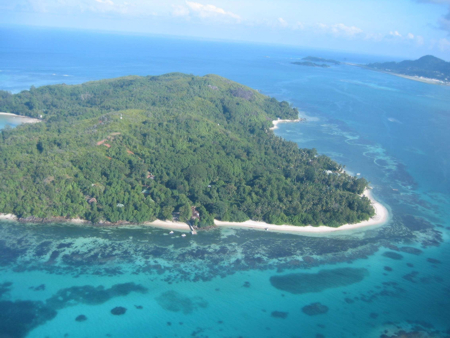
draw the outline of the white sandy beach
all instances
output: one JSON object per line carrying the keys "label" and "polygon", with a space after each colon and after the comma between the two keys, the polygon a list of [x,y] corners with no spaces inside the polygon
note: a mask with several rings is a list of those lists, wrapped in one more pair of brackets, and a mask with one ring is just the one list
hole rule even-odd
{"label": "white sandy beach", "polygon": [[302,119],[288,120],[276,119],[278,120],[273,120],[272,123],[273,123],[273,127],[270,128],[270,130],[274,130],[278,128],[277,125],[280,123],[287,123],[300,122],[301,120]]}
{"label": "white sandy beach", "polygon": [[158,228],[171,230],[184,231],[190,231],[190,229],[187,223],[170,221],[166,221],[158,220],[158,219],[152,222],[147,222],[143,223],[143,225]]}
{"label": "white sandy beach", "polygon": [[420,82],[429,84],[440,85],[449,86],[450,84],[450,82],[446,82],[441,80],[430,78],[423,77],[419,76],[412,76],[401,74],[390,72],[385,72],[383,73],[389,74],[407,79]]}
{"label": "white sandy beach", "polygon": [[[290,233],[317,234],[317,235],[343,231],[367,229],[381,226],[389,220],[389,214],[387,209],[380,203],[375,200],[372,196],[371,191],[367,189],[363,194],[369,198],[375,210],[375,215],[369,220],[354,224],[346,224],[336,228],[325,226],[316,227],[312,226],[275,225],[259,221],[254,221],[250,220],[245,222],[229,222],[217,220],[214,220],[215,225],[219,227],[240,228],[244,228],[264,231],[268,230],[273,232]],[[191,232],[188,224],[181,222],[154,220],[156,221],[143,223],[144,226],[149,226],[157,228],[187,232]],[[18,219],[14,214],[0,214],[0,220],[7,220],[14,221]],[[87,221],[80,219],[72,219],[66,221],[70,223],[79,224],[88,223]]]}
{"label": "white sandy beach", "polygon": [[16,216],[12,214],[8,214],[0,213],[0,220],[17,220],[17,216]]}
{"label": "white sandy beach", "polygon": [[0,112],[1,117],[2,116],[6,116],[7,117],[15,120],[18,119],[18,122],[23,123],[37,123],[41,122],[41,120],[33,118],[22,116],[10,113]]}
{"label": "white sandy beach", "polygon": [[377,227],[386,223],[389,219],[389,214],[387,209],[373,198],[370,190],[367,189],[363,194],[371,200],[371,203],[375,210],[375,215],[369,220],[354,224],[346,224],[336,228],[325,226],[313,227],[315,226],[304,226],[282,225],[276,225],[263,222],[249,220],[241,223],[235,222],[227,222],[215,220],[215,225],[221,227],[248,228],[258,230],[264,230],[268,229],[269,231],[280,232],[314,234],[323,234],[341,231]]}

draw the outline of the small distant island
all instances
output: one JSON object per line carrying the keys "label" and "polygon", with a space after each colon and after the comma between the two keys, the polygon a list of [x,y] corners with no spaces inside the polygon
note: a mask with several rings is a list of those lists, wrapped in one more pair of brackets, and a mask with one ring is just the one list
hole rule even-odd
{"label": "small distant island", "polygon": [[408,60],[397,62],[373,63],[365,65],[365,68],[369,68],[374,70],[386,72],[399,76],[418,81],[434,84],[450,85],[450,63],[436,57],[428,55],[412,61]]}
{"label": "small distant island", "polygon": [[186,222],[198,228],[214,226],[215,221],[234,222],[258,221],[274,225],[316,226],[325,225],[336,228],[347,223],[355,224],[369,219],[376,213],[368,197],[362,195],[369,185],[365,179],[348,175],[341,165],[311,149],[299,149],[296,143],[283,140],[272,132],[274,124],[298,119],[299,111],[288,104],[263,95],[255,90],[215,75],[197,76],[173,73],[160,76],[133,76],[90,82],[78,85],[57,85],[35,88],[15,94],[0,91],[0,111],[41,119],[41,123],[25,124],[13,129],[2,129],[0,140],[0,213],[7,217],[31,221],[87,220],[95,224],[143,224],[157,220]]}
{"label": "small distant island", "polygon": [[297,65],[303,66],[314,67],[328,68],[331,66],[324,64],[319,64],[311,62],[292,62],[292,64]]}
{"label": "small distant island", "polygon": [[302,59],[302,60],[314,62],[319,62],[328,63],[336,65],[340,65],[341,63],[338,61],[332,59],[328,59],[317,57],[309,56]]}
{"label": "small distant island", "polygon": [[292,64],[297,65],[310,67],[329,68],[330,68],[330,64],[336,65],[340,65],[341,63],[335,60],[331,59],[319,58],[321,57],[318,57],[308,56],[301,59],[304,61],[292,62]]}

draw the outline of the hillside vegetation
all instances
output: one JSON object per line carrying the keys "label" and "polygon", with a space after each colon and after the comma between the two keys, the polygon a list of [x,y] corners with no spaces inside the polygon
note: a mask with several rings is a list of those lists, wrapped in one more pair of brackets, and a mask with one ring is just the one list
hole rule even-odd
{"label": "hillside vegetation", "polygon": [[[0,212],[16,214],[20,217],[80,217],[93,221],[127,221],[137,223],[158,219],[171,219],[177,212],[181,221],[191,221],[200,226],[213,225],[213,217],[225,221],[263,220],[269,223],[303,225],[311,224],[336,226],[368,219],[374,212],[367,198],[359,196],[367,185],[366,181],[341,172],[341,166],[325,156],[319,156],[314,149],[299,149],[295,143],[282,140],[269,129],[276,118],[295,119],[299,113],[286,102],[279,102],[246,87],[214,75],[199,77],[177,73],[154,77],[132,76],[71,86],[65,85],[43,86],[13,95],[0,91],[0,111],[35,117],[43,116],[43,123],[22,125],[14,129],[5,129],[0,136]],[[194,210],[199,211],[200,219],[191,219]]]}

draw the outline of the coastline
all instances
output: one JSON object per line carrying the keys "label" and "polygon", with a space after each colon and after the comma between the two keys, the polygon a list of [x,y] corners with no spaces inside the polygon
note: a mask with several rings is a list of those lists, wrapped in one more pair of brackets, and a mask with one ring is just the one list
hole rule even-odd
{"label": "coastline", "polygon": [[348,224],[342,225],[336,228],[325,226],[317,226],[319,227],[309,226],[276,225],[263,222],[250,220],[242,223],[234,222],[227,222],[215,220],[215,225],[219,227],[241,228],[245,228],[263,231],[269,230],[268,231],[284,233],[324,234],[352,230],[359,230],[377,227],[384,225],[389,219],[389,214],[387,208],[374,199],[370,190],[366,189],[363,194],[371,200],[371,203],[375,210],[375,215],[368,220],[353,224]]}
{"label": "coastline", "polygon": [[344,63],[348,65],[359,67],[364,69],[383,73],[392,75],[419,82],[436,85],[445,86],[450,86],[450,82],[446,82],[441,80],[423,77],[406,75],[398,73],[377,69],[371,68],[364,65],[355,64],[349,63]]}
{"label": "coastline", "polygon": [[298,119],[292,120],[284,120],[280,119],[274,120],[272,121],[273,125],[274,126],[268,129],[273,130],[274,130],[278,128],[277,124],[278,125],[280,123],[291,123],[304,121],[306,119],[299,118]]}
{"label": "coastline", "polygon": [[0,116],[11,117],[9,118],[16,119],[20,119],[20,122],[23,123],[38,123],[42,121],[39,119],[23,116],[10,113],[0,112]]}
{"label": "coastline", "polygon": [[[336,228],[325,226],[304,226],[282,225],[269,224],[261,221],[230,222],[217,220],[215,218],[214,223],[216,227],[243,228],[264,231],[270,231],[280,233],[311,234],[319,235],[352,230],[364,230],[381,226],[389,221],[389,213],[385,206],[374,199],[369,189],[366,189],[363,194],[371,200],[371,203],[375,210],[375,215],[368,220],[353,224],[348,224],[342,225]],[[154,222],[146,222],[139,224],[134,224],[126,222],[113,224],[108,222],[102,223],[99,226],[109,227],[130,226],[148,226],[161,229],[185,232],[190,232],[190,226],[186,223],[166,220],[166,221],[156,219]],[[51,219],[41,220],[41,222],[62,222],[79,225],[85,225],[98,226],[82,219],[69,219],[55,218]],[[12,214],[4,214],[0,213],[0,220],[9,221],[25,222],[28,220],[21,220],[16,216]]]}
{"label": "coastline", "polygon": [[[368,220],[353,224],[345,224],[338,227],[320,226],[316,227],[310,225],[306,226],[282,225],[269,224],[265,222],[249,220],[244,222],[232,222],[222,221],[214,219],[214,224],[216,227],[243,228],[264,231],[270,231],[279,233],[308,234],[314,234],[316,235],[353,230],[372,228],[381,226],[389,220],[389,213],[385,206],[374,199],[370,189],[366,189],[362,195],[368,197],[375,210],[375,215]],[[191,229],[187,223],[165,220],[156,220],[151,222],[147,221],[140,224],[135,224],[124,221],[120,221],[116,223],[104,222],[97,224],[93,224],[89,221],[78,218],[74,219],[65,219],[61,217],[51,218],[47,219],[31,217],[23,219],[19,219],[16,215],[0,213],[0,220],[8,221],[45,223],[60,222],[68,223],[78,225],[85,225],[109,227],[132,226],[148,226],[161,229],[185,232],[190,232]],[[300,122],[306,120],[302,118],[292,120],[286,120],[278,119],[272,121],[273,125],[269,130],[276,130],[279,123],[287,123]],[[9,113],[0,113],[0,115],[4,115],[32,120],[32,121],[24,121],[24,123],[33,123],[40,122],[40,120],[21,116]]]}
{"label": "coastline", "polygon": [[450,86],[450,83],[435,79],[422,77],[417,76],[413,76],[405,75],[397,73],[389,72],[384,72],[383,70],[383,73],[389,74],[407,79],[419,82],[436,85],[446,86]]}

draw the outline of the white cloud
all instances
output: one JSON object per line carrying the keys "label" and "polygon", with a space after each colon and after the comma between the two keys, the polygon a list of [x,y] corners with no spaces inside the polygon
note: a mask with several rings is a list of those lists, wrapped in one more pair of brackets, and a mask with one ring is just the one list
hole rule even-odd
{"label": "white cloud", "polygon": [[350,38],[354,37],[363,33],[363,30],[355,26],[348,26],[346,25],[341,23],[332,25],[328,25],[321,23],[317,23],[319,24],[314,25],[314,30],[319,33],[331,34],[337,37],[350,37]]}
{"label": "white cloud", "polygon": [[305,25],[303,23],[299,22],[295,23],[292,27],[292,29],[297,30],[301,30],[305,29]]}
{"label": "white cloud", "polygon": [[438,45],[440,50],[443,51],[450,51],[450,41],[448,39],[444,38],[442,38],[441,40],[440,38]]}
{"label": "white cloud", "polygon": [[390,31],[389,34],[390,37],[395,38],[400,38],[403,36],[397,31]]}
{"label": "white cloud", "polygon": [[284,19],[280,17],[279,19],[278,17],[278,22],[281,27],[285,28],[289,26],[289,24]]}
{"label": "white cloud", "polygon": [[418,35],[419,36],[416,36],[415,40],[417,44],[417,45],[422,46],[424,43],[424,38],[422,36]]}
{"label": "white cloud", "polygon": [[172,5],[172,15],[176,17],[184,17],[189,16],[190,12],[188,8],[186,6],[176,5]]}
{"label": "white cloud", "polygon": [[399,31],[395,30],[396,31],[391,31],[387,34],[384,35],[379,33],[373,34],[374,33],[366,34],[364,39],[376,42],[380,42],[384,41],[396,44],[400,43],[412,45],[421,46],[424,44],[424,40],[423,36],[419,35],[415,35],[411,32],[405,35],[401,34]]}
{"label": "white cloud", "polygon": [[362,33],[363,32],[362,29],[359,28],[354,26],[347,26],[341,23],[339,24],[338,24],[331,26],[331,32],[336,35],[342,35],[349,36],[351,37]]}
{"label": "white cloud", "polygon": [[226,17],[234,19],[240,21],[241,17],[240,16],[236,14],[210,4],[206,4],[206,5],[200,3],[194,2],[186,1],[186,4],[192,12],[202,18],[217,17]]}
{"label": "white cloud", "polygon": [[95,0],[96,2],[109,5],[114,6],[114,3],[110,0]]}

